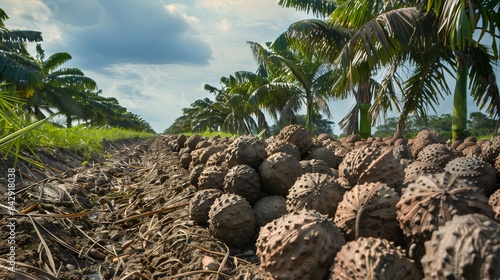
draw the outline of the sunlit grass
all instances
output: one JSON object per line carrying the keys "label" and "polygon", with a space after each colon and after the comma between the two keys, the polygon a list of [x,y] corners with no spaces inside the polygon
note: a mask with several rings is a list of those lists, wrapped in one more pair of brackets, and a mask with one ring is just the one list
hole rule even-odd
{"label": "sunlit grass", "polygon": [[86,159],[90,159],[92,157],[101,155],[103,151],[102,141],[111,141],[134,138],[144,139],[156,136],[156,134],[141,132],[118,128],[94,128],[82,126],[76,126],[69,128],[64,128],[58,127],[50,123],[45,123],[37,128],[22,135],[14,146],[4,145],[0,153],[5,157],[10,154],[15,156],[19,154],[19,150],[26,149],[36,156],[36,150],[56,151],[61,148],[71,150],[81,155]]}
{"label": "sunlit grass", "polygon": [[118,128],[95,128],[80,126],[76,126],[69,128],[60,128],[50,124],[42,125],[39,129],[33,131],[31,137],[33,137],[35,141],[34,146],[40,148],[59,148],[70,149],[80,153],[87,157],[102,153],[102,141],[111,141],[123,139],[137,138],[144,139],[156,136],[156,134],[140,132]]}
{"label": "sunlit grass", "polygon": [[216,136],[223,137],[227,137],[229,138],[234,136],[238,136],[237,134],[233,134],[225,132],[217,131],[211,131],[207,129],[207,130],[202,133],[191,132],[189,133],[181,133],[187,136],[189,136],[197,134],[206,138],[213,137],[218,137]]}

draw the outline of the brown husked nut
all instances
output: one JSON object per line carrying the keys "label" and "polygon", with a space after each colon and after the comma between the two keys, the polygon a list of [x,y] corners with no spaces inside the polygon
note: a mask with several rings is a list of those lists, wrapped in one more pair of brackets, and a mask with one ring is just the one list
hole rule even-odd
{"label": "brown husked nut", "polygon": [[104,260],[106,257],[106,255],[96,249],[92,248],[88,253],[89,256],[95,259],[102,260]]}
{"label": "brown husked nut", "polygon": [[115,263],[119,262],[120,260],[124,261],[128,259],[129,256],[130,258],[130,254],[123,254],[125,255],[118,256],[112,259],[112,262]]}

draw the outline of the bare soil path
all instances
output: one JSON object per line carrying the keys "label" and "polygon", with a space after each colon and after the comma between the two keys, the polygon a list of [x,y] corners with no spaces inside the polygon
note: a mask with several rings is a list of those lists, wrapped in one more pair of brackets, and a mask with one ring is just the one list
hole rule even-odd
{"label": "bare soil path", "polygon": [[[188,214],[189,201],[196,189],[188,183],[188,172],[180,166],[178,155],[170,150],[160,136],[149,140],[129,140],[110,143],[105,143],[106,153],[102,160],[89,162],[82,166],[83,159],[72,151],[56,151],[39,156],[47,164],[43,170],[23,163],[14,171],[16,187],[15,193],[8,193],[10,162],[0,160],[0,188],[1,206],[0,213],[2,228],[0,239],[0,279],[264,279],[262,272],[258,267],[254,248],[230,248],[210,235],[207,228],[194,225]],[[9,215],[9,197],[15,197],[14,215]]]}

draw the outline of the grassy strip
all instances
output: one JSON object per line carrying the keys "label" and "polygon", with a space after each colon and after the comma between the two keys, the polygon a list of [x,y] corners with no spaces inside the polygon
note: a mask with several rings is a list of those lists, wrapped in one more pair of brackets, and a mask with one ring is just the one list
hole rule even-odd
{"label": "grassy strip", "polygon": [[23,148],[27,149],[34,153],[37,148],[51,150],[59,148],[68,149],[72,150],[80,154],[87,159],[102,154],[103,150],[102,141],[111,141],[134,138],[146,139],[155,136],[156,134],[141,132],[118,128],[96,128],[81,126],[76,126],[69,128],[61,128],[49,123],[44,123],[37,128],[24,134],[18,138],[20,147],[14,150],[4,146],[0,150],[5,158],[10,154],[15,156],[19,154],[19,150]]}
{"label": "grassy strip", "polygon": [[76,126],[69,128],[59,128],[50,124],[42,125],[39,129],[33,131],[32,136],[30,136],[37,140],[34,142],[35,147],[44,148],[62,148],[74,150],[82,154],[86,157],[102,153],[103,148],[101,143],[104,141],[113,141],[123,139],[137,138],[144,139],[154,137],[156,134],[135,131],[119,128],[96,128],[80,126]]}

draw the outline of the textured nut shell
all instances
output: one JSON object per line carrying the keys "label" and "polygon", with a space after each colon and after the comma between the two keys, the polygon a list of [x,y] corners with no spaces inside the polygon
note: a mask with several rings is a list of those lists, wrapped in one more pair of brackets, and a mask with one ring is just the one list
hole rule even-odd
{"label": "textured nut shell", "polygon": [[307,160],[316,159],[322,160],[326,163],[327,163],[330,168],[338,168],[338,167],[341,162],[343,158],[336,155],[335,156],[334,150],[326,147],[315,147],[310,149],[310,152],[305,159]]}
{"label": "textured nut shell", "polygon": [[429,241],[425,242],[425,254],[421,261],[423,268],[425,279],[499,279],[500,275],[500,225],[490,218],[480,214],[470,214],[461,216],[457,215],[450,221],[436,230]]}
{"label": "textured nut shell", "polygon": [[198,188],[198,180],[201,173],[204,169],[205,167],[202,163],[191,168],[191,170],[189,174],[189,183],[197,188]]}
{"label": "textured nut shell", "polygon": [[302,126],[297,124],[293,124],[285,127],[281,130],[277,137],[278,139],[294,144],[300,151],[301,155],[306,155],[312,145],[312,139],[311,135],[308,130],[307,130]]}
{"label": "textured nut shell", "polygon": [[491,164],[494,164],[496,159],[500,153],[500,136],[496,135],[491,141],[487,141],[481,145],[481,155],[483,159]]}
{"label": "textured nut shell", "polygon": [[488,196],[492,194],[495,190],[495,184],[497,180],[497,174],[495,168],[493,167],[487,162],[483,160],[479,157],[475,156],[476,157],[459,157],[452,160],[448,163],[444,169],[451,174],[455,174],[462,178],[466,179],[472,182],[482,189],[484,193]]}
{"label": "textured nut shell", "polygon": [[344,194],[344,198],[339,204],[335,216],[335,223],[344,233],[347,240],[354,240],[356,236],[356,222],[359,218],[358,224],[359,228],[358,236],[373,237],[379,237],[398,242],[402,242],[402,234],[396,214],[396,205],[399,201],[400,197],[396,191],[385,184],[379,182],[377,183],[367,183],[355,186]]}
{"label": "textured nut shell", "polygon": [[481,213],[493,218],[493,212],[490,205],[488,205],[487,198],[479,188],[472,183],[464,179],[460,179],[457,175],[446,173],[427,175],[420,176],[414,183],[403,189],[401,198],[397,205],[397,217],[404,232],[407,236],[411,236],[418,240],[428,240],[434,230],[443,225],[455,215],[463,215],[473,213]]}
{"label": "textured nut shell", "polygon": [[205,165],[208,167],[209,166],[225,166],[225,162],[226,154],[225,150],[223,150],[215,153],[209,156]]}
{"label": "textured nut shell", "polygon": [[287,142],[283,140],[274,139],[273,141],[270,141],[266,147],[266,152],[268,156],[269,156],[276,153],[281,152],[290,154],[295,157],[300,161],[301,157],[299,149],[294,144]]}
{"label": "textured nut shell", "polygon": [[415,137],[412,142],[411,149],[413,158],[418,158],[418,154],[425,146],[436,143],[445,143],[446,141],[443,137],[439,136],[437,132],[432,130],[421,130]]}
{"label": "textured nut shell", "polygon": [[393,147],[393,154],[395,158],[400,159],[412,159],[411,151],[408,145],[402,144],[401,145],[397,145]]}
{"label": "textured nut shell", "polygon": [[359,177],[363,171],[367,169],[370,163],[376,159],[380,154],[380,149],[375,147],[367,147],[365,148],[352,150],[346,154],[339,166],[339,176],[349,183],[349,185],[353,186],[357,184]]}
{"label": "textured nut shell", "polygon": [[202,136],[197,134],[195,134],[187,138],[185,142],[185,146],[191,148],[189,149],[194,150],[196,149],[196,145],[202,140]]}
{"label": "textured nut shell", "polygon": [[381,155],[373,161],[370,164],[367,169],[363,171],[360,175],[358,180],[358,184],[361,184],[369,182],[379,182],[387,184],[390,187],[397,188],[401,187],[404,180],[404,169],[400,162],[394,156],[391,149],[383,151]]}
{"label": "textured nut shell", "polygon": [[210,209],[216,198],[220,197],[223,194],[222,191],[215,189],[207,189],[205,190],[201,190],[196,192],[190,201],[190,207],[189,209],[191,218],[196,224],[205,226],[208,225],[209,213]]}
{"label": "textured nut shell", "polygon": [[287,196],[286,207],[288,212],[298,211],[302,209],[315,210],[322,214],[327,215],[332,218],[335,216],[337,206],[342,199],[345,189],[330,175],[318,173],[305,173],[295,181],[294,185],[291,187]]}
{"label": "textured nut shell", "polygon": [[183,153],[180,157],[180,162],[181,166],[185,169],[188,169],[192,158],[191,153],[187,152],[185,153]]}
{"label": "textured nut shell", "polygon": [[334,174],[333,169],[328,166],[323,160],[316,159],[312,159],[310,160],[303,160],[299,162],[302,168],[304,174],[307,173],[318,173],[327,174],[333,176],[334,176]]}
{"label": "textured nut shell", "polygon": [[260,193],[261,185],[259,174],[255,170],[255,169],[248,165],[237,165],[230,169],[224,178],[224,191],[227,193],[232,193],[240,195],[246,199],[252,204],[256,201]]}
{"label": "textured nut shell", "polygon": [[259,226],[263,226],[275,219],[280,217],[287,213],[286,208],[286,198],[282,196],[276,195],[271,196],[267,196],[260,199],[254,204],[253,209],[254,210],[257,223]]}
{"label": "textured nut shell", "polygon": [[444,168],[449,161],[459,156],[459,154],[450,149],[446,144],[440,143],[431,144],[426,146],[422,149],[418,155],[417,160],[423,162],[437,164]]}
{"label": "textured nut shell", "polygon": [[422,275],[414,261],[406,257],[403,250],[387,240],[378,238],[368,237],[360,237],[359,239],[348,242],[342,246],[341,250],[337,253],[329,280],[344,280],[357,279],[361,280],[368,279],[377,279],[398,280],[402,279],[411,280],[418,280],[422,279]]}
{"label": "textured nut shell", "polygon": [[262,162],[267,156],[266,149],[266,143],[262,140],[255,137],[245,136],[241,136],[231,143],[226,150],[226,158],[225,158],[227,167],[230,168],[234,167],[234,166],[243,164],[248,165],[254,168],[258,168]]}
{"label": "textured nut shell", "polygon": [[198,190],[205,189],[213,188],[214,189],[218,189],[222,190],[224,185],[224,178],[228,171],[224,167],[210,166],[206,166],[200,174],[198,178]]}
{"label": "textured nut shell", "polygon": [[489,205],[491,205],[493,210],[495,214],[495,219],[500,222],[500,189],[498,189],[489,197],[488,201]]}
{"label": "textured nut shell", "polygon": [[209,212],[209,228],[213,236],[226,243],[227,245],[236,247],[244,245],[253,239],[256,233],[256,222],[254,213],[248,201],[239,195],[233,194],[224,194],[217,198],[212,205]]}
{"label": "textured nut shell", "polygon": [[405,173],[404,184],[412,182],[422,175],[440,173],[444,172],[444,168],[439,165],[439,164],[428,162],[417,161],[413,161],[413,162],[407,165],[404,170]]}
{"label": "textured nut shell", "polygon": [[262,184],[262,190],[267,193],[273,195],[279,195],[286,196],[290,188],[295,182],[298,177],[302,175],[302,168],[297,158],[289,154],[279,152],[271,155],[263,161],[259,168],[259,173]]}
{"label": "textured nut shell", "polygon": [[325,216],[314,211],[306,210],[298,212],[289,213],[267,224],[261,228],[256,244],[256,252],[260,259],[260,265],[269,273],[269,279],[322,279],[327,275],[333,259],[340,248],[345,242],[344,238],[332,221]]}

